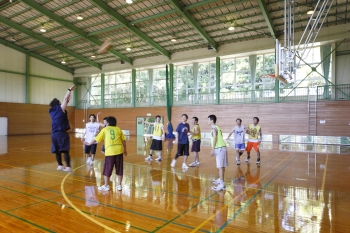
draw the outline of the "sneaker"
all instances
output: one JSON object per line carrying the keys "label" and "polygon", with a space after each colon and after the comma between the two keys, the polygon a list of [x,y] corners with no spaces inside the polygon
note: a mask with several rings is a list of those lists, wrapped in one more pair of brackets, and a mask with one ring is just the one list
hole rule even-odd
{"label": "sneaker", "polygon": [[159,157],[154,160],[157,162],[162,161],[162,159],[163,158]]}
{"label": "sneaker", "polygon": [[185,164],[187,163],[183,163],[182,168],[184,169],[188,169],[189,167]]}
{"label": "sneaker", "polygon": [[86,161],[86,164],[90,164],[91,160],[91,157],[88,157]]}
{"label": "sneaker", "polygon": [[200,162],[198,161],[195,163],[198,165],[200,165]]}
{"label": "sneaker", "polygon": [[89,164],[91,166],[93,166],[94,162],[94,160],[91,160]]}
{"label": "sneaker", "polygon": [[217,192],[221,191],[226,189],[226,187],[224,183],[223,182],[219,184],[215,187],[212,187],[213,190]]}
{"label": "sneaker", "polygon": [[250,156],[247,156],[246,161],[247,162],[249,162]]}
{"label": "sneaker", "polygon": [[63,170],[64,169],[63,165],[58,165],[57,170]]}
{"label": "sneaker", "polygon": [[145,161],[152,161],[152,156],[147,156],[149,157],[145,158]]}
{"label": "sneaker", "polygon": [[221,182],[220,178],[219,178],[215,180],[213,180],[213,184],[216,185],[220,184]]}
{"label": "sneaker", "polygon": [[121,191],[122,189],[122,185],[118,185],[117,188],[118,191]]}
{"label": "sneaker", "polygon": [[193,162],[189,164],[189,167],[193,167],[197,166],[197,163],[195,162]]}
{"label": "sneaker", "polygon": [[236,165],[240,165],[240,161],[238,159],[236,162]]}
{"label": "sneaker", "polygon": [[175,167],[176,163],[176,160],[174,158],[173,161],[172,161],[170,166],[173,167]]}
{"label": "sneaker", "polygon": [[72,169],[69,167],[65,167],[62,171],[68,172],[72,172]]}
{"label": "sneaker", "polygon": [[110,189],[109,185],[106,186],[104,185],[101,186],[97,189],[100,191],[109,191]]}
{"label": "sneaker", "polygon": [[260,158],[258,158],[256,164],[260,164],[261,160],[260,162]]}

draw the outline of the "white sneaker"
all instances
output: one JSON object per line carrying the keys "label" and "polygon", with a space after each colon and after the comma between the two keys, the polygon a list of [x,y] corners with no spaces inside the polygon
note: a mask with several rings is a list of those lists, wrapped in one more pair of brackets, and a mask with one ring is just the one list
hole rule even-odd
{"label": "white sneaker", "polygon": [[172,161],[170,166],[173,167],[175,167],[176,163],[176,160],[174,158],[173,161]]}
{"label": "white sneaker", "polygon": [[238,159],[236,162],[236,165],[240,165],[240,161]]}
{"label": "white sneaker", "polygon": [[58,165],[57,170],[63,170],[64,168],[64,166]]}
{"label": "white sneaker", "polygon": [[217,187],[212,187],[213,190],[217,192],[221,191],[226,189],[226,187],[224,183],[225,182],[221,182],[221,183],[216,186]]}
{"label": "white sneaker", "polygon": [[118,185],[117,188],[118,191],[121,191],[122,189],[122,185]]}
{"label": "white sneaker", "polygon": [[106,185],[103,185],[99,187],[98,190],[103,191],[109,191],[110,189],[109,185],[105,186]]}
{"label": "white sneaker", "polygon": [[69,172],[71,172],[73,170],[69,167],[65,167],[62,171]]}
{"label": "white sneaker", "polygon": [[185,164],[187,163],[183,163],[182,168],[186,169],[190,168]]}
{"label": "white sneaker", "polygon": [[195,162],[193,162],[189,164],[189,167],[193,167],[197,166],[197,163]]}
{"label": "white sneaker", "polygon": [[200,165],[200,162],[198,161],[195,163],[198,165]]}
{"label": "white sneaker", "polygon": [[157,162],[158,162],[162,161],[162,157],[159,157],[154,160]]}
{"label": "white sneaker", "polygon": [[246,161],[244,162],[249,162],[250,156],[247,156]]}
{"label": "white sneaker", "polygon": [[152,161],[152,156],[147,156],[149,157],[145,158],[145,161]]}
{"label": "white sneaker", "polygon": [[91,160],[89,164],[91,166],[93,166],[94,162],[94,160]]}
{"label": "white sneaker", "polygon": [[221,182],[220,178],[219,178],[215,180],[213,180],[213,184],[216,185],[220,184]]}
{"label": "white sneaker", "polygon": [[91,157],[88,157],[86,161],[86,164],[90,164],[91,160]]}

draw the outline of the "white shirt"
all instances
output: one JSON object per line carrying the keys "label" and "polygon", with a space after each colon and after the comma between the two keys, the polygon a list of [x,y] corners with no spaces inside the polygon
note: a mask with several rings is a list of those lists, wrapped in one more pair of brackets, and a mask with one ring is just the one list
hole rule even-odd
{"label": "white shirt", "polygon": [[245,136],[244,127],[242,124],[241,127],[240,127],[236,125],[234,128],[234,138],[235,144],[243,144],[245,139]]}
{"label": "white shirt", "polygon": [[86,124],[86,128],[85,141],[87,142],[91,142],[95,137],[98,134],[99,130],[99,123],[95,122],[90,122]]}

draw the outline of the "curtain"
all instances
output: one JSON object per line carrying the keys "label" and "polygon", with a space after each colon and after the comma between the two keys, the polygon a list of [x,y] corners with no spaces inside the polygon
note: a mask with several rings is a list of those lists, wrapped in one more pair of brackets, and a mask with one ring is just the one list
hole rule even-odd
{"label": "curtain", "polygon": [[321,65],[323,73],[323,76],[325,80],[325,83],[323,95],[323,99],[328,99],[330,98],[329,93],[329,81],[328,83],[329,77],[330,68],[331,54],[331,46],[329,43],[328,45],[324,45],[320,46],[320,50],[321,60],[322,61]]}
{"label": "curtain", "polygon": [[251,55],[249,56],[249,60],[250,76],[252,85],[251,100],[251,101],[255,101],[255,88],[256,72],[256,55]]}

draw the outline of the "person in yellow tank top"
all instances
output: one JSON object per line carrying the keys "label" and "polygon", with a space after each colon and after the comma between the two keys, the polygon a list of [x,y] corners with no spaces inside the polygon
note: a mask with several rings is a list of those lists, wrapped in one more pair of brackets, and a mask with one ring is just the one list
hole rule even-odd
{"label": "person in yellow tank top", "polygon": [[144,159],[149,162],[153,161],[152,160],[152,154],[153,150],[158,151],[159,151],[159,156],[154,160],[160,162],[162,159],[162,144],[164,140],[165,137],[164,128],[163,124],[160,122],[161,118],[158,114],[155,119],[155,120],[152,143],[150,149],[150,153],[148,157]]}
{"label": "person in yellow tank top", "polygon": [[193,117],[192,119],[192,123],[194,127],[193,131],[189,131],[189,132],[192,136],[192,145],[191,152],[195,153],[194,154],[194,161],[188,165],[191,167],[195,167],[200,165],[199,158],[200,147],[201,141],[201,134],[200,127],[198,123],[198,119],[197,117]]}
{"label": "person in yellow tank top", "polygon": [[224,181],[224,177],[225,169],[228,165],[228,161],[226,144],[223,138],[221,129],[216,125],[216,121],[217,119],[215,115],[209,115],[208,118],[208,125],[211,126],[211,142],[212,150],[210,154],[212,156],[216,155],[216,165],[219,172],[219,177],[217,180],[213,180],[213,183],[218,186],[214,186],[212,189],[217,192],[219,191],[227,189],[226,188]]}
{"label": "person in yellow tank top", "polygon": [[248,164],[250,157],[250,152],[253,147],[256,152],[257,152],[257,160],[256,164],[260,164],[261,163],[260,159],[260,155],[259,146],[261,142],[262,136],[261,127],[257,124],[259,123],[259,119],[258,117],[254,117],[253,120],[253,124],[249,124],[248,128],[246,132],[249,135],[248,140],[246,151],[247,151],[247,157],[246,161]]}

